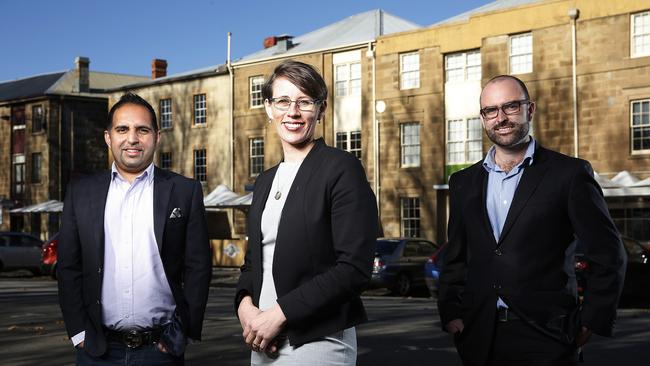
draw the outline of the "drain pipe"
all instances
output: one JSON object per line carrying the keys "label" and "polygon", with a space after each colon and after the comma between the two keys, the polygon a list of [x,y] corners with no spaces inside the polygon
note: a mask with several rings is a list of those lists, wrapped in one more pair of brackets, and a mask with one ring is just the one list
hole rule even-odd
{"label": "drain pipe", "polygon": [[578,127],[577,82],[577,52],[576,21],[579,16],[579,11],[577,8],[569,9],[568,15],[571,20],[572,30],[572,77],[573,107],[573,116],[574,138],[574,157],[578,157]]}
{"label": "drain pipe", "polygon": [[373,188],[375,193],[379,216],[381,218],[381,210],[379,210],[380,204],[380,191],[379,178],[380,174],[379,157],[379,130],[377,110],[376,106],[377,102],[376,97],[376,61],[375,52],[371,41],[370,43],[369,41],[366,53],[366,58],[371,60],[372,66],[372,113],[373,151]]}
{"label": "drain pipe", "polygon": [[231,41],[232,33],[228,31],[227,36],[227,56],[226,65],[229,73],[230,81],[229,111],[230,113],[230,130],[229,137],[230,143],[229,150],[230,156],[230,186],[233,191],[235,191],[234,183],[234,99],[234,77],[233,70],[231,62]]}

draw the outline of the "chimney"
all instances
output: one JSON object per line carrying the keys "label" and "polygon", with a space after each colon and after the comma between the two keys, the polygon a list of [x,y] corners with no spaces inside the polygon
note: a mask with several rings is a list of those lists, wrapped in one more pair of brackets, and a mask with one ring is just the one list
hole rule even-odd
{"label": "chimney", "polygon": [[270,37],[266,37],[263,42],[264,48],[265,49],[275,46],[277,42],[277,40],[275,36],[268,36]]}
{"label": "chimney", "polygon": [[89,92],[89,66],[90,60],[86,57],[75,57],[75,66],[76,84],[74,88],[76,92],[82,93],[83,92]]}
{"label": "chimney", "polygon": [[285,34],[276,37],[277,47],[277,53],[285,52],[291,48],[293,47],[293,41],[292,43],[293,36],[292,36]]}
{"label": "chimney", "polygon": [[156,79],[158,78],[165,77],[167,74],[167,61],[163,59],[153,59],[151,65],[151,71],[152,79]]}

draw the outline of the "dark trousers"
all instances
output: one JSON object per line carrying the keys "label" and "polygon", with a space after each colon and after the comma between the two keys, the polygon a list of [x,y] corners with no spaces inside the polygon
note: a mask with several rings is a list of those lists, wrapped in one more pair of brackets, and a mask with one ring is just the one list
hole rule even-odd
{"label": "dark trousers", "polygon": [[494,335],[492,348],[488,363],[489,366],[568,366],[577,364],[577,350],[575,345],[562,343],[542,333],[525,322],[520,320],[512,320],[505,322],[497,322]]}
{"label": "dark trousers", "polygon": [[159,351],[156,344],[144,345],[137,348],[129,348],[122,343],[110,341],[107,346],[107,351],[102,357],[94,357],[88,354],[82,349],[77,348],[76,355],[76,366],[102,366],[109,365],[132,366],[180,366],[184,365],[184,357],[175,357],[169,354],[166,354]]}

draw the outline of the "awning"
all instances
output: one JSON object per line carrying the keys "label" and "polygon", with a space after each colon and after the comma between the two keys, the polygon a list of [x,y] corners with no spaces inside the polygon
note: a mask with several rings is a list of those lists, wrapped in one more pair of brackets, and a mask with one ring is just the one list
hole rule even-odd
{"label": "awning", "polygon": [[45,202],[18,208],[10,210],[10,213],[55,213],[62,212],[63,208],[63,202],[56,200],[50,200]]}
{"label": "awning", "polygon": [[219,185],[214,190],[204,197],[204,206],[208,209],[236,208],[245,209],[249,207],[252,201],[252,193],[241,196],[232,191],[226,185]]}
{"label": "awning", "polygon": [[603,191],[605,197],[643,196],[650,196],[650,178],[648,178],[641,180],[629,172],[625,170],[615,175],[612,179],[608,179],[601,176],[596,173],[594,174],[596,180],[600,185]]}

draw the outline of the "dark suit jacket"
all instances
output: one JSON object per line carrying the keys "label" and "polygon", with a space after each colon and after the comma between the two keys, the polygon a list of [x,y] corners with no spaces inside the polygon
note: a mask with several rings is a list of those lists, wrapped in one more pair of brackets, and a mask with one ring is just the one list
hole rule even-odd
{"label": "dark suit jacket", "polygon": [[[302,164],[291,187],[281,215],[273,261],[273,275],[279,304],[287,320],[286,328],[291,345],[299,345],[350,327],[366,320],[366,314],[359,295],[370,279],[378,227],[376,201],[359,160],[349,153],[326,146],[322,139],[318,139]],[[248,247],[237,290],[235,305],[236,311],[243,293],[252,295],[254,304],[258,306],[262,282],[261,217],[278,166],[263,172],[256,180],[253,199],[248,218]]]}
{"label": "dark suit jacket", "polygon": [[[480,162],[453,175],[449,184],[450,190],[449,247],[440,280],[438,307],[443,327],[452,319],[461,318],[466,328],[458,338],[457,347],[466,365],[479,365],[487,358],[495,322],[497,296],[501,297],[516,314],[528,320],[541,331],[562,342],[572,343],[580,325],[587,326],[595,333],[605,336],[611,335],[624,276],[626,257],[619,235],[609,215],[607,206],[588,162],[560,154],[537,146],[532,165],[526,167],[517,188],[499,240],[495,241],[486,208],[486,195],[488,174]],[[575,287],[574,256],[572,243],[576,236],[586,245],[588,258],[591,264],[583,306],[580,311]]]}
{"label": "dark suit jacket", "polygon": [[[104,210],[110,182],[110,170],[70,183],[66,194],[58,252],[59,299],[68,335],[71,337],[85,330],[85,350],[96,357],[106,352],[106,341],[102,326],[101,295],[104,258]],[[207,233],[201,183],[155,167],[154,176],[154,231],[166,276],[176,303],[177,312],[180,316],[184,335],[195,340],[200,340],[203,319],[211,276],[211,254]],[[173,208],[180,208],[182,217],[170,219]]]}

